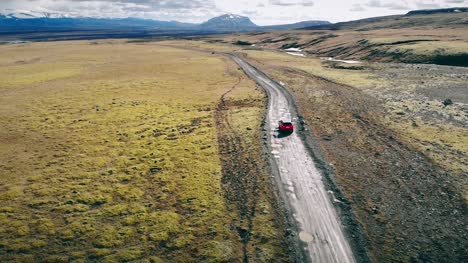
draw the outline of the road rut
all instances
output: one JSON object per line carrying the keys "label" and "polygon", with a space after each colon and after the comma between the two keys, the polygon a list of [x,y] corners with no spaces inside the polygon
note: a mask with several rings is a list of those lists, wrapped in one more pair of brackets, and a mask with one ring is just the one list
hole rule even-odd
{"label": "road rut", "polygon": [[268,136],[272,156],[280,178],[278,187],[285,192],[286,201],[292,209],[294,218],[297,222],[300,240],[307,243],[307,251],[311,262],[356,262],[351,249],[342,227],[338,214],[333,205],[334,200],[333,193],[327,191],[320,172],[315,165],[312,158],[305,145],[297,133],[282,137],[277,131],[277,121],[287,117],[297,123],[297,118],[294,106],[289,100],[283,87],[271,79],[266,75],[238,57],[233,55],[229,55],[244,71],[247,75],[265,89],[269,96],[268,114],[266,119],[270,136]]}

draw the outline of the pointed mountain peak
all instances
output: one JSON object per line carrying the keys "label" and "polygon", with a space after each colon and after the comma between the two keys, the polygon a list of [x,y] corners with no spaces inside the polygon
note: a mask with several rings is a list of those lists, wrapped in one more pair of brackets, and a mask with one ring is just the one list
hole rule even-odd
{"label": "pointed mountain peak", "polygon": [[211,30],[228,31],[236,31],[251,30],[259,27],[251,21],[250,18],[230,13],[229,13],[213,18],[201,24],[201,27]]}

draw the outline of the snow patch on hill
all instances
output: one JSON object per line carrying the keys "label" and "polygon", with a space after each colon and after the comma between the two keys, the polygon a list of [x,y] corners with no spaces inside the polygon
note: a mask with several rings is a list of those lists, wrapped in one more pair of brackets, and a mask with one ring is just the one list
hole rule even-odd
{"label": "snow patch on hill", "polygon": [[24,10],[0,9],[0,16],[2,16],[8,19],[26,19],[49,18],[75,18],[79,17],[79,15],[71,13],[67,13],[55,11],[45,10],[40,11],[34,10]]}

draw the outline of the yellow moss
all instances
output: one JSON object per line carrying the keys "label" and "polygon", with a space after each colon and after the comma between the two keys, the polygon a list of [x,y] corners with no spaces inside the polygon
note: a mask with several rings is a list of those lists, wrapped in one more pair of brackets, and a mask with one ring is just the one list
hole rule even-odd
{"label": "yellow moss", "polygon": [[199,253],[200,256],[207,256],[210,258],[210,262],[228,262],[233,261],[236,257],[234,247],[232,243],[228,241],[221,242],[213,241],[208,244],[208,246],[201,250]]}
{"label": "yellow moss", "polygon": [[112,263],[117,262],[119,261],[116,255],[111,255],[104,257],[102,260],[103,263]]}
{"label": "yellow moss", "polygon": [[87,256],[86,252],[82,251],[75,251],[70,253],[70,258],[72,262],[76,262],[77,263],[81,262],[86,263],[84,262],[89,262],[88,258],[87,260]]}
{"label": "yellow moss", "polygon": [[80,194],[77,199],[78,202],[81,203],[89,205],[101,205],[106,203],[110,203],[112,201],[112,197],[108,195],[104,195],[99,193],[82,193],[84,194]]}
{"label": "yellow moss", "polygon": [[94,257],[98,258],[110,255],[112,254],[112,251],[109,249],[100,249],[94,248],[96,249],[92,249],[89,253],[91,257]]}
{"label": "yellow moss", "polygon": [[54,234],[55,232],[55,227],[54,223],[50,220],[46,218],[42,218],[42,219],[35,220],[31,222],[31,224],[36,230],[39,234],[50,235]]}
{"label": "yellow moss", "polygon": [[0,213],[12,213],[16,210],[12,207],[1,207],[0,209]]}
{"label": "yellow moss", "polygon": [[141,222],[144,222],[146,218],[146,215],[144,214],[136,214],[138,215],[134,215],[126,217],[123,220],[123,224],[126,225],[135,225]]}
{"label": "yellow moss", "polygon": [[43,240],[32,240],[31,243],[32,248],[39,248],[47,246],[47,242],[46,242]]}
{"label": "yellow moss", "polygon": [[120,239],[117,230],[115,230],[115,228],[111,226],[108,226],[103,229],[100,229],[100,233],[98,239],[93,242],[97,247],[106,248],[112,248],[123,244],[123,240]]}
{"label": "yellow moss", "polygon": [[65,230],[59,232],[59,235],[62,240],[72,240],[76,236],[73,231],[69,229],[65,229]]}
{"label": "yellow moss", "polygon": [[128,200],[139,200],[144,194],[144,192],[137,188],[134,188],[130,186],[126,185],[118,185],[115,189],[115,193],[122,198]]}
{"label": "yellow moss", "polygon": [[24,239],[15,239],[11,240],[7,241],[9,242],[4,242],[0,243],[7,251],[18,252],[24,253],[30,251],[31,249],[31,245]]}
{"label": "yellow moss", "polygon": [[[397,121],[389,123],[391,128],[399,132],[407,142],[417,147],[420,151],[424,153],[441,166],[460,174],[468,172],[468,168],[465,164],[464,156],[468,156],[468,133],[465,129],[447,124],[439,126],[425,124],[419,121]],[[465,195],[468,195],[468,189],[465,189]]]}
{"label": "yellow moss", "polygon": [[20,196],[21,194],[21,192],[20,191],[15,189],[16,190],[5,191],[7,192],[1,193],[0,194],[0,200],[11,200],[16,198]]}
{"label": "yellow moss", "polygon": [[80,70],[77,65],[71,64],[53,63],[55,64],[36,64],[26,65],[10,66],[6,67],[4,66],[0,66],[0,75],[4,76],[0,80],[0,89],[5,88],[13,88],[44,82],[66,78],[74,76],[79,74]]}
{"label": "yellow moss", "polygon": [[23,263],[32,263],[36,262],[33,255],[17,255],[14,260],[14,262]]}
{"label": "yellow moss", "polygon": [[20,225],[22,226],[18,226],[14,228],[14,231],[17,236],[25,236],[29,234],[30,232],[29,228],[28,226]]}
{"label": "yellow moss", "polygon": [[39,207],[53,203],[53,200],[49,199],[39,199],[31,201],[28,205],[33,208],[39,208]]}
{"label": "yellow moss", "polygon": [[53,256],[48,256],[45,260],[45,262],[52,263],[65,263],[69,262],[69,258],[68,256],[58,255],[51,255]]}
{"label": "yellow moss", "polygon": [[149,258],[149,262],[152,263],[164,263],[165,261],[160,258],[153,256]]}
{"label": "yellow moss", "polygon": [[80,212],[85,212],[90,210],[90,208],[88,205],[82,204],[78,204],[72,205],[66,204],[55,208],[54,210],[56,211],[60,211],[65,213]]}
{"label": "yellow moss", "polygon": [[80,216],[70,220],[69,224],[65,225],[67,229],[72,231],[75,235],[80,234],[91,233],[96,231],[95,224],[95,220],[96,219],[88,217]]}
{"label": "yellow moss", "polygon": [[[19,237],[8,228],[8,235],[0,235],[0,243],[13,247],[15,252],[32,249],[34,254],[65,254],[69,256],[72,251],[91,250],[94,246],[115,249],[115,253],[136,243],[143,256],[154,249],[147,239],[174,241],[170,245],[182,248],[176,251],[161,247],[161,253],[170,253],[174,261],[183,262],[191,261],[192,252],[215,240],[220,241],[227,239],[237,241],[229,228],[231,219],[222,193],[216,129],[213,117],[213,112],[221,96],[235,85],[241,72],[227,72],[227,67],[234,67],[232,63],[219,56],[152,45],[137,45],[116,41],[91,46],[88,42],[34,43],[26,47],[0,46],[0,73],[12,73],[0,80],[0,89],[8,88],[6,95],[0,97],[0,163],[0,183],[8,188],[0,193],[0,206],[5,208],[0,216],[0,222],[10,223],[15,220],[30,228],[25,237],[44,235],[51,241],[47,247],[31,248],[29,243],[17,244],[12,241]],[[99,260],[120,261],[114,254],[100,256]],[[37,215],[54,220],[30,221]],[[171,238],[180,233],[185,233],[186,238]],[[243,85],[253,87],[254,83],[244,80]],[[242,96],[249,99],[249,91],[245,89]],[[215,232],[209,228],[216,221]],[[5,217],[9,213],[15,214],[15,218]],[[64,249],[63,243],[71,245]]]}
{"label": "yellow moss", "polygon": [[170,233],[176,233],[180,231],[180,227],[179,223],[180,217],[179,215],[173,212],[155,212],[149,214],[146,220],[149,226],[157,226],[159,227],[150,230],[149,236],[151,240],[156,241],[164,241],[168,240]]}
{"label": "yellow moss", "polygon": [[117,252],[117,255],[116,255],[119,260],[119,261],[123,261],[125,262],[129,261],[136,260],[141,257],[142,253],[143,254],[141,250],[134,248],[136,249],[131,249],[121,250]]}

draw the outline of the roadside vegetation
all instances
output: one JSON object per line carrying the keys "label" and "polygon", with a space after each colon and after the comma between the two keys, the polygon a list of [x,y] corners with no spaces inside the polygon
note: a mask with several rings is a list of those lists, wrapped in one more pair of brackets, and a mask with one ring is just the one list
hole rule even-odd
{"label": "roadside vegetation", "polygon": [[247,59],[251,63],[285,85],[295,96],[299,111],[318,146],[315,151],[323,153],[328,161],[338,188],[347,199],[369,243],[368,250],[373,261],[461,261],[464,255],[463,240],[467,239],[464,231],[466,224],[463,213],[467,198],[467,174],[468,139],[466,107],[468,103],[466,95],[466,83],[468,72],[465,68],[459,68],[431,65],[385,64],[364,63],[350,64],[312,58],[302,58],[279,52],[246,48],[242,49],[226,44],[199,42],[191,42],[194,47],[225,52],[228,48]]}
{"label": "roadside vegetation", "polygon": [[[274,259],[287,257],[282,239],[283,233],[280,219],[276,219],[271,191],[261,158],[259,132],[265,97],[250,80],[245,79],[232,62],[220,56],[153,45],[131,44],[121,41],[82,41],[7,45],[0,47],[0,127],[0,242],[0,257],[2,261],[48,261],[52,262],[87,261],[111,262],[122,261],[162,262],[168,260],[176,262],[237,262],[248,256],[267,263]],[[233,193],[226,190],[226,176],[218,145],[219,133],[215,115],[222,96],[230,90],[228,100],[234,106],[228,109],[232,127],[239,130],[241,143],[252,145],[245,151],[258,161],[258,188],[245,190],[248,199],[254,190],[257,204],[248,206],[255,213],[247,224],[241,216],[242,211],[228,196]],[[248,244],[242,237],[249,235]]]}
{"label": "roadside vegetation", "polygon": [[[468,132],[466,128],[467,117],[465,110],[468,102],[463,94],[468,73],[466,69],[431,66],[401,65],[366,65],[360,70],[346,68],[333,63],[255,51],[246,51],[247,57],[277,80],[282,81],[295,96],[301,113],[320,146],[318,150],[324,153],[334,171],[338,186],[350,203],[370,242],[370,252],[374,260],[395,261],[439,261],[449,259],[456,262],[462,260],[464,254],[463,241],[466,237],[463,211],[467,198],[466,184],[467,180]],[[448,98],[456,98],[457,103],[446,106],[442,103]]]}
{"label": "roadside vegetation", "polygon": [[[262,149],[262,124],[266,108],[266,98],[262,90],[258,86],[255,93],[246,83],[250,83],[250,79],[246,75],[241,75],[236,85],[222,96],[216,109],[215,116],[218,133],[218,142],[222,165],[222,184],[230,210],[235,213],[232,225],[238,232],[241,239],[244,261],[259,262],[285,262],[294,260],[294,252],[289,251],[293,246],[287,243],[287,221],[283,210],[277,201],[271,189],[271,184]],[[238,75],[239,71],[236,65],[230,64],[229,71],[234,76]],[[280,236],[275,229],[275,225],[282,226]],[[277,247],[282,247],[284,251],[278,251]]]}

